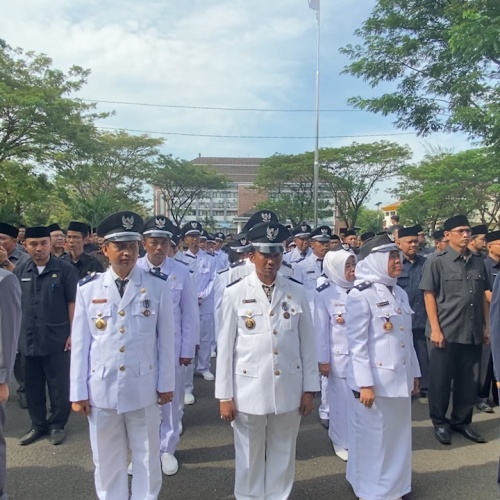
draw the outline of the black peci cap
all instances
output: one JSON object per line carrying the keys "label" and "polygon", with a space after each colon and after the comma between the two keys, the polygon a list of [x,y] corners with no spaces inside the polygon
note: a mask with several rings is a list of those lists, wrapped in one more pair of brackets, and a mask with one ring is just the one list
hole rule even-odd
{"label": "black peci cap", "polygon": [[442,229],[440,229],[433,232],[432,236],[434,240],[439,242],[440,241],[444,238],[444,230]]}
{"label": "black peci cap", "polygon": [[500,240],[500,230],[496,231],[494,231],[490,233],[487,234],[485,239],[487,243],[491,243],[491,242]]}
{"label": "black peci cap", "polygon": [[3,234],[9,236],[13,238],[17,238],[19,230],[14,226],[6,223],[0,223],[0,234]]}
{"label": "black peci cap", "polygon": [[26,228],[25,235],[25,239],[34,238],[41,238],[50,237],[50,231],[49,227],[42,226],[38,226],[36,227],[30,227]]}
{"label": "black peci cap", "polygon": [[265,222],[256,225],[247,233],[247,238],[253,248],[262,253],[282,253],[284,249],[283,243],[291,234],[285,226],[277,222]]}
{"label": "black peci cap", "polygon": [[61,227],[57,223],[53,223],[48,226],[49,232],[61,231]]}
{"label": "black peci cap", "polygon": [[416,226],[407,227],[403,227],[398,230],[398,238],[409,237],[417,237],[419,233],[420,231],[421,233],[421,226],[419,225],[414,225]]}
{"label": "black peci cap", "polygon": [[470,224],[467,217],[464,215],[456,215],[446,220],[443,225],[444,231],[450,231],[456,228],[461,226],[465,226],[470,227]]}
{"label": "black peci cap", "polygon": [[105,241],[119,242],[126,241],[138,241],[142,240],[142,233],[144,225],[143,219],[136,213],[129,211],[124,211],[113,214],[109,216],[101,222],[97,228],[97,235],[104,238]]}
{"label": "black peci cap", "polygon": [[356,236],[357,235],[356,230],[352,229],[350,229],[345,231],[344,237],[352,236]]}
{"label": "black peci cap", "polygon": [[369,239],[374,237],[375,235],[376,234],[372,231],[368,231],[362,234],[361,234],[360,238],[362,242],[364,242]]}
{"label": "black peci cap", "polygon": [[85,237],[88,236],[89,232],[89,226],[85,223],[80,222],[76,221],[71,221],[68,225],[68,231],[73,231],[80,232],[84,238]]}
{"label": "black peci cap", "polygon": [[478,225],[471,228],[471,235],[473,236],[482,235],[484,234],[485,236],[488,232],[488,226],[484,224],[480,224],[482,225]]}

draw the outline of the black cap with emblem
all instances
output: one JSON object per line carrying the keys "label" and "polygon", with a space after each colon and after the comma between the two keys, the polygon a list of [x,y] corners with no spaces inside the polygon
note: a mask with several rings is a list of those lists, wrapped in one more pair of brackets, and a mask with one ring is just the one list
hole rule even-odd
{"label": "black cap with emblem", "polygon": [[329,243],[332,232],[330,227],[326,225],[321,225],[316,228],[310,233],[310,237],[312,241],[327,242]]}
{"label": "black cap with emblem", "polygon": [[312,227],[305,222],[303,222],[297,226],[292,230],[291,235],[296,238],[309,238],[310,236],[311,231]]}
{"label": "black cap with emblem", "polygon": [[253,248],[261,253],[282,253],[284,249],[283,243],[291,234],[285,226],[277,222],[265,222],[256,225],[247,233],[247,238]]}
{"label": "black cap with emblem", "polygon": [[168,238],[172,238],[173,235],[176,229],[174,225],[171,220],[166,217],[162,215],[155,215],[147,220],[144,225],[143,236],[147,237]]}
{"label": "black cap with emblem", "polygon": [[202,225],[199,222],[195,221],[190,221],[185,224],[182,228],[180,235],[181,238],[184,238],[186,236],[198,236],[202,233],[203,229]]}
{"label": "black cap with emblem", "polygon": [[278,218],[275,212],[268,210],[261,210],[254,213],[250,218],[242,229],[242,233],[248,233],[251,228],[258,224],[263,223],[270,222],[274,222],[278,223]]}
{"label": "black cap with emblem", "polygon": [[226,237],[223,232],[216,232],[214,235],[216,241],[224,241]]}
{"label": "black cap with emblem", "polygon": [[377,235],[365,241],[363,245],[360,249],[358,256],[358,260],[361,260],[367,257],[370,253],[381,252],[389,252],[393,250],[399,250],[397,246],[390,238],[386,233],[381,235]]}
{"label": "black cap with emblem", "polygon": [[101,222],[97,228],[97,235],[107,241],[117,242],[128,241],[138,241],[142,240],[142,232],[144,224],[143,219],[136,213],[129,211],[124,211],[113,214],[109,216]]}
{"label": "black cap with emblem", "polygon": [[236,252],[237,253],[243,253],[248,252],[251,248],[250,244],[248,242],[246,233],[237,233],[239,234],[235,235],[230,243],[230,248]]}

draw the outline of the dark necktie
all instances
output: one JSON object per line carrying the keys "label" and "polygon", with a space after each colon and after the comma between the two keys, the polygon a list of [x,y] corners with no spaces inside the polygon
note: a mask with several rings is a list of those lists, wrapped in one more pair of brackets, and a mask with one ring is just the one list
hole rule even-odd
{"label": "dark necktie", "polygon": [[122,280],[121,278],[117,278],[115,281],[117,285],[120,296],[121,297],[123,297],[125,289],[126,286],[129,280],[128,279]]}
{"label": "dark necktie", "polygon": [[320,271],[323,272],[323,260],[321,259],[317,259],[317,263],[318,261],[320,265]]}
{"label": "dark necktie", "polygon": [[271,303],[272,299],[272,295],[274,287],[274,284],[270,286],[264,285],[262,285],[264,291],[270,303]]}

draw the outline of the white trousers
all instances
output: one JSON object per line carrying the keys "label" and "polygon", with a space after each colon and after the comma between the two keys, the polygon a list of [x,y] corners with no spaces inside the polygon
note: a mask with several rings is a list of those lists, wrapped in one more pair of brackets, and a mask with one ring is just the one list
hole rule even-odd
{"label": "white trousers", "polygon": [[412,450],[411,427],[411,398],[396,398],[375,396],[375,402],[371,408],[367,408],[363,405],[353,396],[350,400],[349,427],[349,458],[347,464],[346,478],[352,486],[357,497],[367,500],[392,500],[402,497],[411,491],[411,477],[412,473],[411,456]]}
{"label": "white trousers", "polygon": [[[158,405],[156,403],[141,409],[118,414],[116,410],[104,409],[92,407],[88,418],[89,424],[91,446],[95,468],[95,483],[97,496],[101,500],[156,500],[161,489],[162,477],[159,456],[159,441],[158,437],[159,421]],[[132,465],[134,473],[132,478],[131,497],[129,493],[127,469],[128,463],[128,448],[132,454]]]}
{"label": "white trousers", "polygon": [[214,334],[214,316],[212,312],[207,314],[200,314],[200,347],[198,353],[196,370],[199,372],[210,370],[210,359],[211,355],[212,341]]}
{"label": "white trousers", "polygon": [[352,390],[347,385],[346,379],[332,376],[328,377],[328,395],[329,417],[329,425],[328,434],[333,444],[341,447],[347,450],[349,449],[348,442],[348,410],[349,400],[353,398]]}
{"label": "white trousers", "polygon": [[328,381],[329,381],[328,377],[320,376],[321,392],[321,404],[318,410],[320,419],[329,420],[329,410],[328,387]]}
{"label": "white trousers", "polygon": [[174,391],[172,402],[161,406],[160,446],[160,453],[166,453],[173,454],[176,450],[180,438],[179,429],[179,424],[182,418],[183,413],[184,399],[184,377],[185,371],[183,365],[177,365],[175,369],[175,388],[182,388]]}
{"label": "white trousers", "polygon": [[235,461],[235,488],[234,493],[237,500],[286,500],[289,496],[294,482],[296,443],[301,417],[298,409],[282,414],[254,415],[238,412],[234,423]]}

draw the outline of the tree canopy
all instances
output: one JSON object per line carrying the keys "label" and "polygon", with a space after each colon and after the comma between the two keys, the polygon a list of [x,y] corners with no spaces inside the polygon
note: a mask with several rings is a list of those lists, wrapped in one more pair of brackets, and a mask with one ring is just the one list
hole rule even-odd
{"label": "tree canopy", "polygon": [[351,98],[349,102],[356,107],[385,115],[396,114],[396,127],[404,129],[413,128],[423,135],[438,131],[462,131],[488,145],[500,147],[500,38],[500,3],[496,0],[379,0],[371,15],[355,33],[363,40],[363,45],[348,45],[340,51],[353,60],[343,71],[363,79],[374,88],[388,81],[397,88],[377,97],[369,98],[360,96]]}

